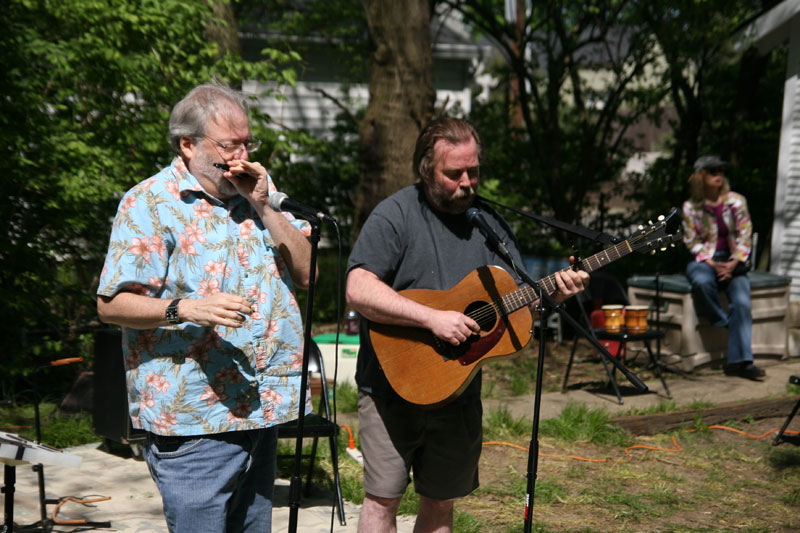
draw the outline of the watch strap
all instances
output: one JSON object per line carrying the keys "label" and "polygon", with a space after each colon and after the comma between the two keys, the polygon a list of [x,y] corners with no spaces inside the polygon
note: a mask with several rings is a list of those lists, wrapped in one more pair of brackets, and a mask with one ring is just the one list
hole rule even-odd
{"label": "watch strap", "polygon": [[183,321],[178,317],[178,304],[181,298],[175,298],[167,307],[165,313],[165,318],[168,323],[173,324],[179,324]]}

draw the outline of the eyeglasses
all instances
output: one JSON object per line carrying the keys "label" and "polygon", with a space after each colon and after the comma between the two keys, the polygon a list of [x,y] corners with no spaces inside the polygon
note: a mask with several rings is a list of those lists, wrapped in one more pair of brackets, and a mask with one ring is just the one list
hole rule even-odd
{"label": "eyeglasses", "polygon": [[706,171],[709,175],[719,175],[723,174],[723,169],[720,167],[716,167],[712,168],[707,168]]}
{"label": "eyeglasses", "polygon": [[203,136],[203,137],[212,141],[224,152],[229,155],[237,154],[243,149],[250,153],[254,152],[261,146],[262,142],[258,139],[252,138],[243,143],[236,143],[226,144],[219,141],[208,136]]}

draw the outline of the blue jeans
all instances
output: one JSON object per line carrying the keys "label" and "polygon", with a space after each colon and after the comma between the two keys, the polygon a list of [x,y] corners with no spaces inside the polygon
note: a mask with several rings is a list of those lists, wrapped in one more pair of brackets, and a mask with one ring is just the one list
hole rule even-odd
{"label": "blue jeans", "polygon": [[[734,276],[729,282],[720,285],[717,281],[714,269],[704,262],[692,261],[687,266],[686,273],[692,287],[692,291],[695,304],[700,312],[709,319],[712,325],[719,327],[728,327],[728,364],[734,364],[753,361],[752,346],[752,322],[750,292],[750,279],[745,275]],[[719,290],[725,290],[729,304],[727,314],[723,309],[719,295]]]}
{"label": "blue jeans", "polygon": [[221,532],[267,532],[271,530],[272,504],[277,448],[277,427],[189,437],[163,437],[148,433],[143,454],[162,497],[165,516],[170,533]]}

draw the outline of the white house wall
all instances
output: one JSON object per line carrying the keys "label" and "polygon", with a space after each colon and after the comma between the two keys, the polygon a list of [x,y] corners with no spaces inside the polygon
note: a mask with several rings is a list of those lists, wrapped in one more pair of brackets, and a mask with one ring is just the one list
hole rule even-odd
{"label": "white house wall", "polygon": [[[358,109],[367,105],[369,96],[368,86],[362,84],[348,85],[332,82],[298,82],[296,87],[286,85],[278,88],[278,92],[283,98],[272,96],[261,99],[258,106],[260,111],[267,113],[277,125],[291,130],[304,129],[315,135],[323,135],[334,126],[336,116],[342,111],[330,98],[324,97],[322,92],[335,98],[347,106],[354,115]],[[437,89],[437,110],[446,100],[448,109],[458,104],[464,113],[469,113],[471,106],[471,90],[467,87],[460,90]],[[268,86],[255,82],[248,82],[243,86],[244,91],[251,94],[262,93]]]}
{"label": "white house wall", "polygon": [[[789,52],[785,85],[775,205],[775,212],[771,248],[771,272],[786,275],[794,279],[800,279],[800,79],[800,39],[797,34],[800,29],[800,18],[794,17],[791,22]],[[793,283],[791,287],[791,299],[796,300],[800,299],[800,283]]]}

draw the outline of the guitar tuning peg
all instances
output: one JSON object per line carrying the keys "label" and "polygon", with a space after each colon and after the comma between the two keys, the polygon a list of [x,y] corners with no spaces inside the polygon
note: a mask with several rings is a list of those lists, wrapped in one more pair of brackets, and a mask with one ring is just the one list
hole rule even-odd
{"label": "guitar tuning peg", "polygon": [[662,248],[661,246],[660,251],[664,252],[662,251],[666,251],[667,247],[665,246],[663,247]]}
{"label": "guitar tuning peg", "polygon": [[675,244],[674,243],[670,243],[670,247],[673,248],[675,248]]}
{"label": "guitar tuning peg", "polygon": [[641,225],[639,225],[638,228],[640,231],[645,229],[644,228],[642,225]]}
{"label": "guitar tuning peg", "polygon": [[652,220],[648,220],[648,224],[652,226],[653,224]]}
{"label": "guitar tuning peg", "polygon": [[656,251],[655,249],[651,250],[651,255],[655,255]]}
{"label": "guitar tuning peg", "polygon": [[659,221],[664,221],[665,219],[666,218],[662,215],[659,215],[658,220]]}

